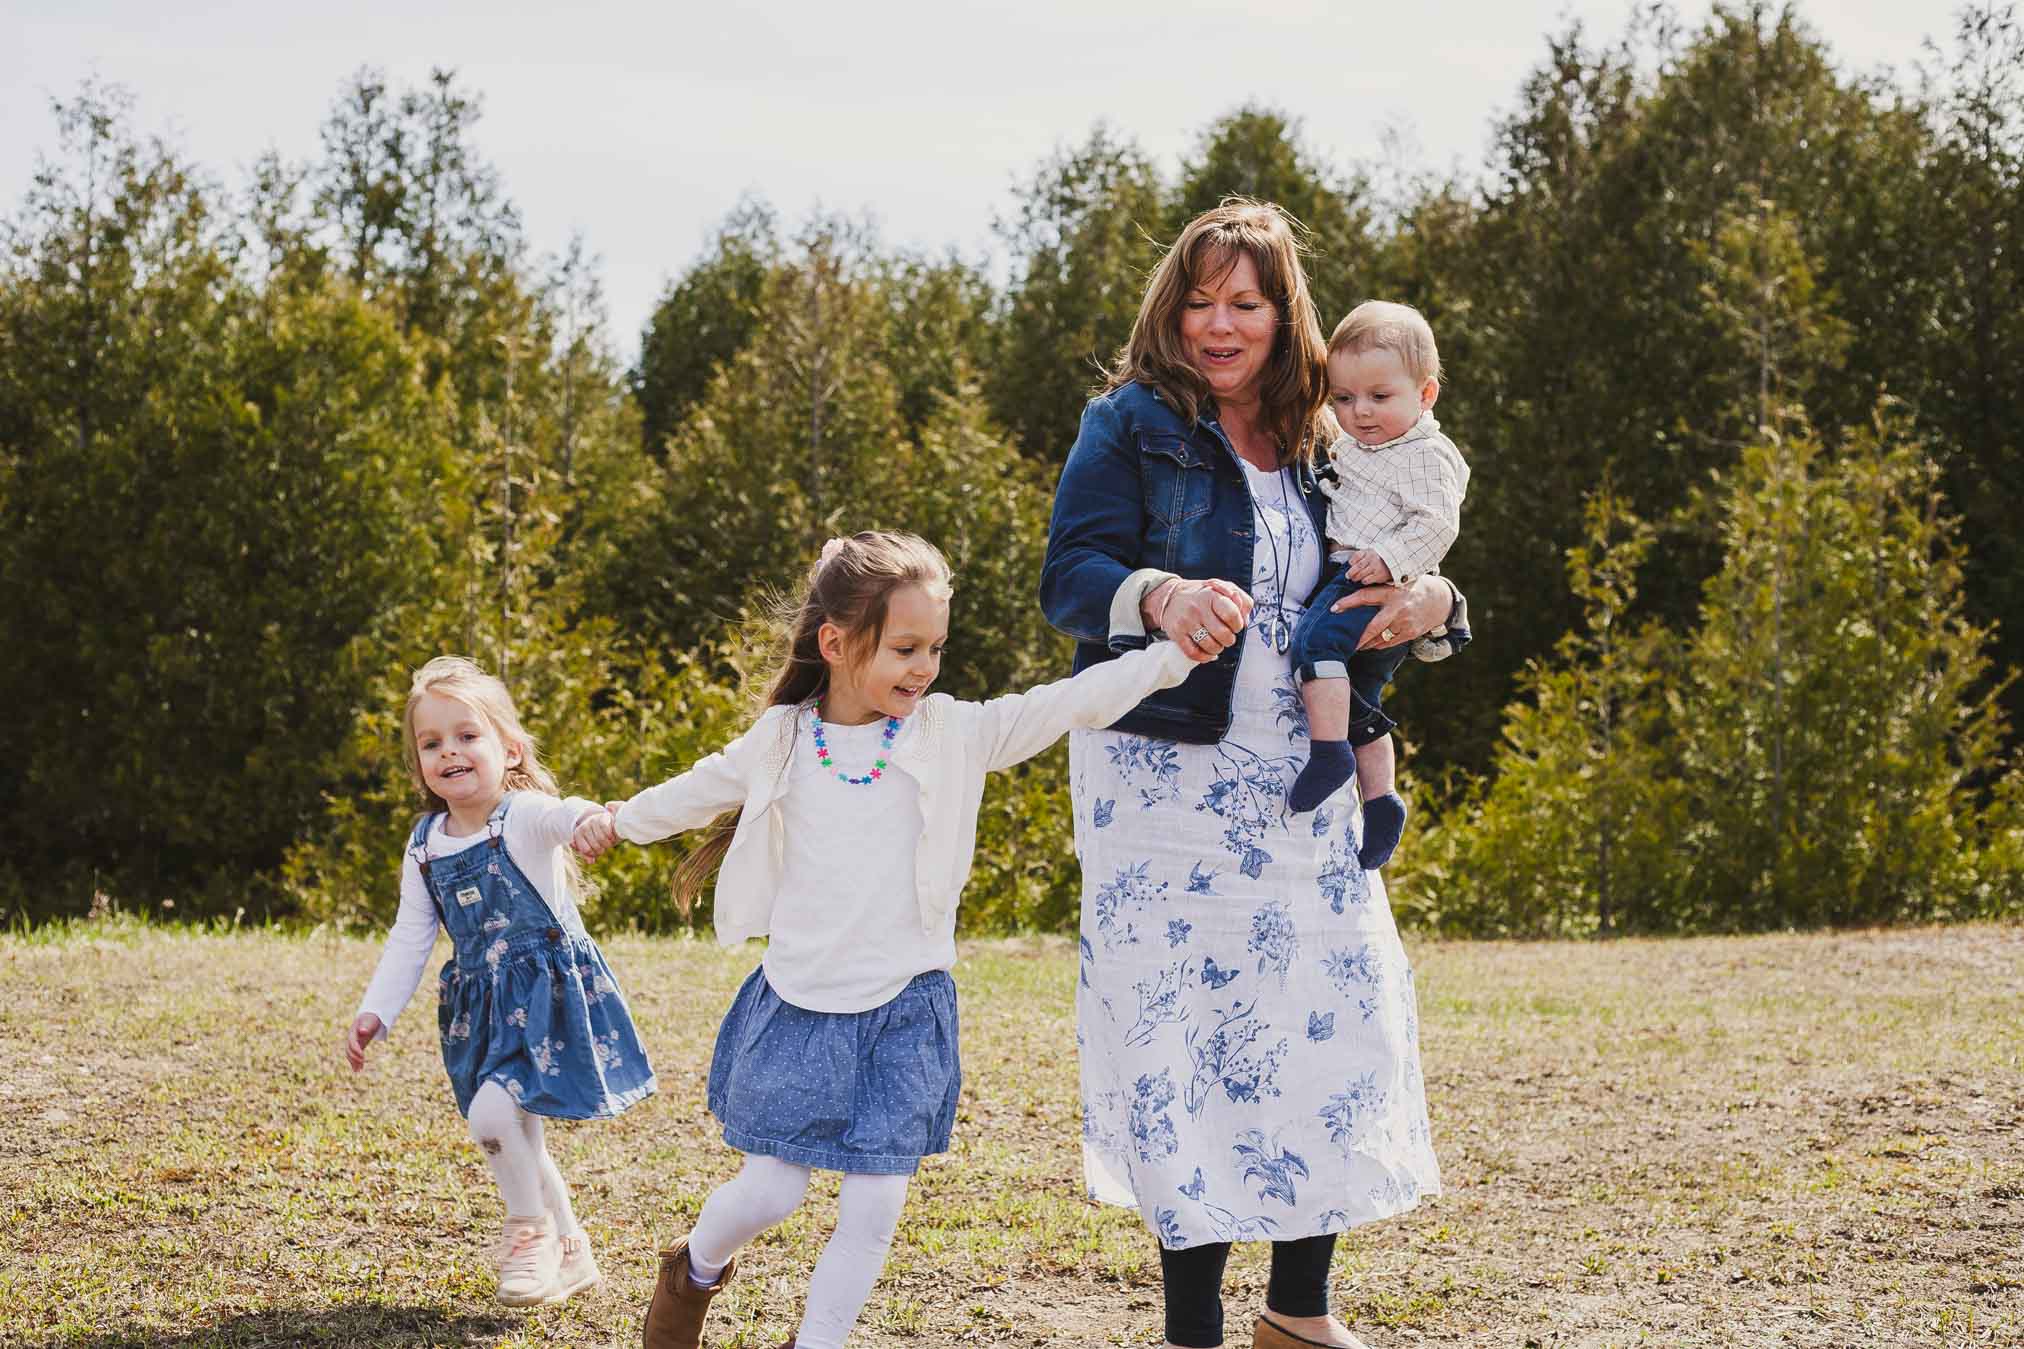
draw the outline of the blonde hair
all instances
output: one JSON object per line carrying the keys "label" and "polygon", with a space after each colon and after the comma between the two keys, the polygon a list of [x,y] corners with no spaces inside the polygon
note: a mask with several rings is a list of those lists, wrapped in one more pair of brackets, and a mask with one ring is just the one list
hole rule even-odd
{"label": "blonde hair", "polygon": [[[496,734],[509,751],[517,751],[518,761],[505,767],[502,786],[508,791],[533,791],[558,798],[561,793],[554,777],[540,759],[535,739],[522,724],[512,698],[504,683],[467,657],[445,655],[433,658],[414,673],[402,716],[402,756],[413,783],[425,803],[427,813],[447,812],[449,804],[429,788],[422,774],[414,724],[414,711],[422,699],[433,694],[449,697],[469,708]],[[564,849],[567,878],[574,892],[581,896],[590,892],[573,851]]]}
{"label": "blonde hair", "polygon": [[1137,380],[1151,386],[1194,423],[1214,400],[1206,380],[1189,359],[1180,337],[1181,308],[1192,291],[1227,274],[1240,258],[1249,257],[1258,271],[1260,288],[1277,312],[1278,330],[1262,376],[1260,399],[1263,424],[1279,439],[1282,465],[1330,439],[1320,417],[1326,400],[1325,350],[1300,256],[1299,226],[1278,205],[1232,196],[1189,222],[1153,271],[1128,340],[1108,373],[1107,391]]}
{"label": "blonde hair", "polygon": [[[933,598],[947,600],[953,593],[952,574],[946,558],[936,546],[911,533],[868,531],[828,540],[797,591],[775,602],[770,618],[777,668],[757,708],[801,704],[819,695],[827,686],[830,668],[819,647],[819,633],[826,622],[842,629],[848,665],[854,666],[877,650],[893,594],[906,585],[919,585]],[[720,816],[675,873],[672,889],[676,902],[685,915],[719,865],[733,835],[739,812],[734,809]]]}
{"label": "blonde hair", "polygon": [[1328,341],[1329,356],[1339,352],[1356,355],[1373,350],[1386,350],[1396,355],[1417,388],[1430,379],[1440,383],[1442,369],[1437,345],[1429,324],[1418,310],[1403,303],[1373,300],[1358,304],[1337,326]]}

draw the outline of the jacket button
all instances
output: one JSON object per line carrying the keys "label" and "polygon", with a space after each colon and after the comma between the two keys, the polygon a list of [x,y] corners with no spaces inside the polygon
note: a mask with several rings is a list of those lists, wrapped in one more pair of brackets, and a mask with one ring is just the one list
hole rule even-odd
{"label": "jacket button", "polygon": [[558,927],[549,927],[546,931],[547,939],[551,942],[559,942],[563,935],[562,929]]}

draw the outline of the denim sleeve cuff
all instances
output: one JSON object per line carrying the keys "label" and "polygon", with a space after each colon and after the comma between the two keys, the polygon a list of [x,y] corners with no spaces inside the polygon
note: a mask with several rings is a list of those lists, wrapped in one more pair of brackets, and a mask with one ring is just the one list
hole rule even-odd
{"label": "denim sleeve cuff", "polygon": [[1143,645],[1149,636],[1143,620],[1141,609],[1146,596],[1159,585],[1170,579],[1177,579],[1174,574],[1151,568],[1142,568],[1129,574],[1116,591],[1111,605],[1108,644],[1112,649],[1128,646]]}

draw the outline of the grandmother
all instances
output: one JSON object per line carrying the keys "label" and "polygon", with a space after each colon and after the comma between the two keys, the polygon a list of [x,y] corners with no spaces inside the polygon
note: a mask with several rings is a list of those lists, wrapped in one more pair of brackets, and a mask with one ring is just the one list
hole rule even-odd
{"label": "grandmother", "polygon": [[[1343,790],[1309,815],[1290,812],[1285,794],[1308,754],[1307,726],[1287,653],[1293,628],[1325,568],[1324,505],[1311,464],[1327,441],[1325,347],[1289,219],[1275,206],[1233,199],[1189,222],[1155,271],[1106,390],[1088,403],[1056,492],[1040,595],[1048,621],[1076,640],[1078,671],[1161,634],[1217,657],[1105,730],[1073,733],[1070,753],[1076,844],[1083,875],[1077,1008],[1086,1185],[1095,1199],[1136,1208],[1160,1244],[1168,1346],[1195,1349],[1223,1344],[1221,1283],[1231,1241],[1272,1241],[1271,1282],[1252,1342],[1261,1349],[1361,1345],[1329,1311],[1326,1281],[1337,1233],[1409,1210],[1440,1187],[1425,1108],[1412,974],[1380,878],[1357,864],[1359,812]],[[1379,606],[1364,642],[1438,657],[1447,622],[1464,623],[1460,592],[1431,575],[1407,587],[1367,588],[1343,602]]]}

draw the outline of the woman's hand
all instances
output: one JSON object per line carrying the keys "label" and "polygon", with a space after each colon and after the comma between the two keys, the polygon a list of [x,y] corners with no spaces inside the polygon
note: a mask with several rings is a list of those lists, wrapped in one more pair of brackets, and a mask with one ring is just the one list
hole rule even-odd
{"label": "woman's hand", "polygon": [[1450,586],[1437,575],[1422,575],[1406,586],[1365,587],[1346,596],[1330,607],[1334,613],[1358,606],[1378,606],[1378,612],[1373,615],[1358,644],[1357,650],[1384,649],[1412,641],[1443,623],[1453,608],[1454,596]]}
{"label": "woman's hand", "polygon": [[1150,627],[1160,628],[1196,662],[1206,661],[1233,645],[1246,624],[1253,605],[1250,595],[1232,583],[1219,578],[1192,580],[1176,579],[1165,582],[1148,594],[1141,610]]}
{"label": "woman's hand", "polygon": [[354,1073],[364,1068],[366,1047],[379,1035],[383,1024],[374,1013],[360,1013],[350,1027],[345,1038],[344,1049],[345,1056]]}

